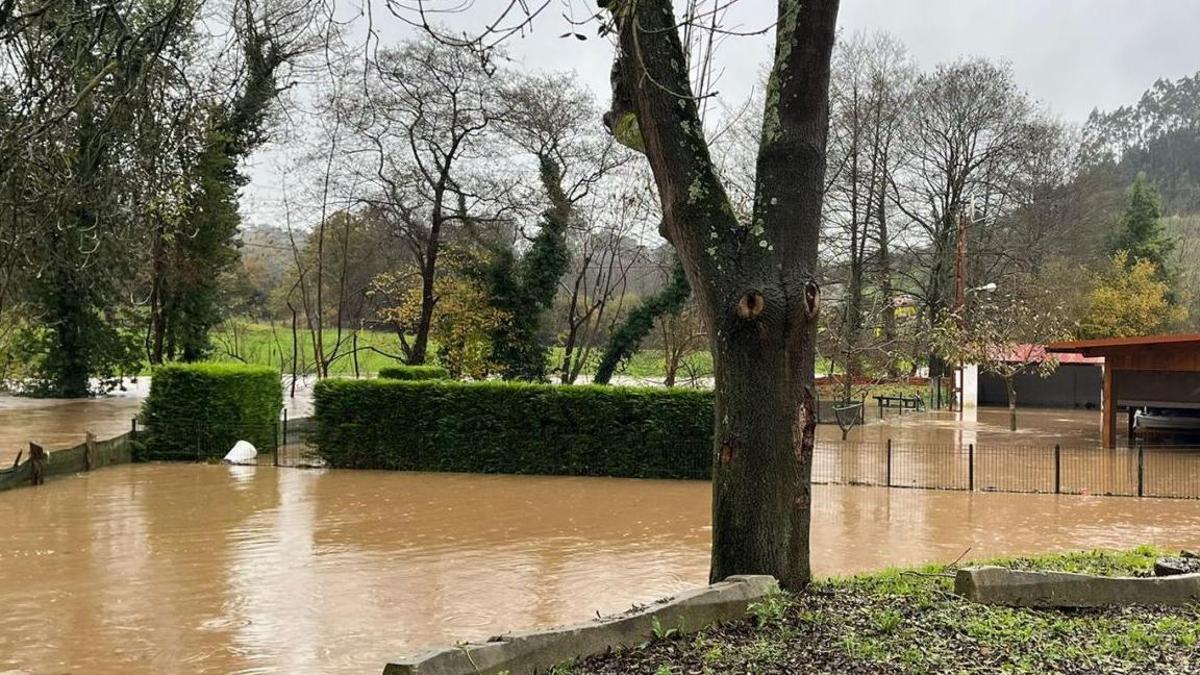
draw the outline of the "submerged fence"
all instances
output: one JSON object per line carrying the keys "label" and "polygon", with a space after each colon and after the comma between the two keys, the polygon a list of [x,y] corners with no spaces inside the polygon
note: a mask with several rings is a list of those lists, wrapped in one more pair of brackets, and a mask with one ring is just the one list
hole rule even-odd
{"label": "submerged fence", "polygon": [[39,444],[30,442],[28,455],[23,449],[17,456],[11,467],[0,468],[0,492],[21,486],[42,484],[47,477],[89,471],[106,466],[132,462],[133,446],[139,434],[135,422],[131,431],[108,439],[99,440],[89,433],[83,443],[67,448],[48,451]]}
{"label": "submerged fence", "polygon": [[319,467],[324,465],[310,439],[314,425],[311,418],[290,419],[285,412],[278,421],[272,424],[253,423],[210,425],[199,422],[189,427],[186,434],[191,440],[178,451],[167,453],[151,451],[146,453],[145,459],[164,461],[184,461],[211,462],[221,460],[240,439],[259,439],[254,445],[258,453],[257,464],[285,467]]}
{"label": "submerged fence", "polygon": [[999,445],[986,447],[887,442],[881,443],[857,442],[819,442],[814,450],[813,483],[973,491],[1184,498],[1200,498],[1200,448],[1155,446],[1115,449]]}
{"label": "submerged fence", "polygon": [[[1200,499],[1200,446],[1145,446],[1111,449],[1049,445],[1000,445],[986,446],[897,442],[818,441],[814,448],[812,483],[947,490]],[[197,425],[186,453],[172,457],[137,456],[134,446],[145,434],[134,424],[133,431],[105,440],[91,439],[75,447],[42,453],[36,461],[27,456],[0,470],[0,490],[40,481],[41,477],[76,472],[142,459],[168,459],[188,461],[218,461],[240,437],[256,436],[267,441],[259,446],[258,464],[286,467],[324,467],[314,442],[316,421],[311,418],[288,419],[286,413],[270,430],[251,425],[243,429],[224,425],[219,432]],[[711,460],[696,453],[664,453],[658,460],[664,467],[695,463],[697,473]]]}

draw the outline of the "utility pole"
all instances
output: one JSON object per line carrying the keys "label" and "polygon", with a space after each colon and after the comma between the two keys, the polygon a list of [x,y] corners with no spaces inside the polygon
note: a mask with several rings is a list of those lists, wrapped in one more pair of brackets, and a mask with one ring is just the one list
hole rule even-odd
{"label": "utility pole", "polygon": [[[966,299],[966,275],[967,241],[966,235],[969,222],[973,216],[973,212],[969,217],[965,209],[959,216],[957,231],[955,277],[955,301],[954,310],[958,321],[961,326],[964,319],[963,315]],[[971,211],[975,209],[972,204]]]}
{"label": "utility pole", "polygon": [[[965,208],[959,213],[956,244],[955,287],[954,316],[960,332],[965,326],[966,292],[967,232],[967,228],[974,216],[974,203],[969,207],[970,214]],[[965,409],[965,368],[961,359],[957,365],[956,390],[956,403],[960,413]]]}

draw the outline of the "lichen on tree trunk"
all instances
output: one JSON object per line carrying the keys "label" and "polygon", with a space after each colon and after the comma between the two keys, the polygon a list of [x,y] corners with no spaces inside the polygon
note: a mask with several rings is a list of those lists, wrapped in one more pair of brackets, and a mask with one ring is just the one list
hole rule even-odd
{"label": "lichen on tree trunk", "polygon": [[[814,279],[824,183],[830,55],[835,36],[837,0],[780,0],[775,61],[769,85],[757,169],[755,204],[750,222],[738,222],[712,161],[692,93],[671,0],[609,0],[600,4],[611,12],[620,42],[613,75],[614,101],[605,121],[621,141],[645,152],[653,172],[663,211],[663,232],[679,255],[710,335],[715,371],[715,406],[712,579],[737,574],[773,574],[788,589],[802,588],[810,579],[809,552],[810,481],[815,417],[813,386],[816,325],[821,293]],[[629,133],[630,114],[637,121],[637,135]]]}

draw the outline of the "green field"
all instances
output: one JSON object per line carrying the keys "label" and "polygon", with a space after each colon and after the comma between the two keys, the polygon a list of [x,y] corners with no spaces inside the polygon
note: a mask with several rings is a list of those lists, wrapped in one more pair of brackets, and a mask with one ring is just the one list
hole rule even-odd
{"label": "green field", "polygon": [[[291,373],[292,338],[290,324],[240,321],[224,325],[213,332],[214,351],[211,361],[233,361],[269,366]],[[396,334],[377,330],[359,330],[356,343],[353,331],[345,330],[339,335],[337,329],[326,329],[322,332],[325,353],[336,353],[330,365],[330,374],[339,376],[368,375],[376,373],[381,367],[399,364],[400,348]],[[638,351],[617,375],[643,379],[661,379],[666,375],[663,350],[648,348]],[[711,378],[713,374],[711,354],[705,349],[686,356],[676,375],[677,384],[686,384],[690,378]],[[312,331],[302,330],[298,332],[300,346],[297,355],[298,373],[307,374],[316,372]],[[871,387],[870,394],[884,393],[925,394],[924,388],[909,385],[884,384]],[[583,372],[590,375],[595,372],[601,349],[593,348]],[[561,363],[563,351],[560,346],[550,350],[550,365],[553,370]],[[822,398],[840,396],[841,390],[822,385],[820,393]],[[817,374],[826,374],[829,370],[828,360],[818,358]],[[430,362],[436,362],[436,344],[431,344],[429,350]]]}
{"label": "green field", "polygon": [[[292,372],[292,337],[290,324],[279,324],[238,322],[222,326],[213,333],[214,352],[211,359],[218,361],[237,361],[274,367],[284,372]],[[360,374],[374,374],[380,367],[399,364],[400,348],[396,335],[381,331],[359,330],[355,341],[353,332],[346,330],[326,329],[321,332],[325,354],[333,354],[329,369],[332,375],[354,375],[357,367]],[[315,373],[316,365],[313,331],[301,330],[297,333],[299,345],[296,357],[298,373]]]}
{"label": "green field", "polygon": [[[238,322],[225,325],[214,332],[214,351],[212,361],[234,361],[273,366],[285,372],[291,372],[292,340],[290,325],[282,323]],[[344,331],[339,335],[337,329],[324,329],[322,337],[325,352],[336,354],[330,365],[330,374],[343,376],[354,375],[356,371],[354,354],[357,353],[357,372],[362,375],[374,374],[382,367],[399,363],[400,349],[396,334],[375,330],[359,330],[356,343],[352,332]],[[661,378],[664,374],[663,351],[647,348],[637,353],[619,374],[639,378]],[[312,331],[302,330],[298,332],[297,370],[302,373],[315,373],[314,344]],[[699,377],[709,377],[712,373],[711,355],[705,350],[686,357],[687,368],[680,367],[677,380],[683,383],[692,373]],[[593,349],[584,373],[594,373],[600,349]],[[563,352],[560,346],[551,349],[550,362],[553,368],[561,362]],[[435,360],[436,344],[431,344],[429,351],[431,360]]]}

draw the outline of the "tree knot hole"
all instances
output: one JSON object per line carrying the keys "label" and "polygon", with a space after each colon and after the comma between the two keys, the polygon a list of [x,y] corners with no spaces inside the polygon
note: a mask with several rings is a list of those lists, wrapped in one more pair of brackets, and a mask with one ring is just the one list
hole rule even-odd
{"label": "tree knot hole", "polygon": [[736,454],[735,442],[730,439],[726,438],[721,443],[719,455],[719,461],[721,465],[727,465],[732,462]]}
{"label": "tree knot hole", "polygon": [[820,310],[821,298],[820,287],[816,282],[809,280],[805,286],[805,308],[807,316],[810,320],[815,319]]}
{"label": "tree knot hole", "polygon": [[739,300],[737,308],[737,315],[744,320],[750,320],[755,318],[762,313],[766,305],[765,297],[758,290],[751,290],[743,294]]}

